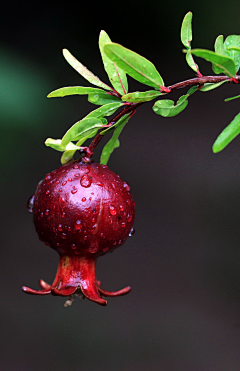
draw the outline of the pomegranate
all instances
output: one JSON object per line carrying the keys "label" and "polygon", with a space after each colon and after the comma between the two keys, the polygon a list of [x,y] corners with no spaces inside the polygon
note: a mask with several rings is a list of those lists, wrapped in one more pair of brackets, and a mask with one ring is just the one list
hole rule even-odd
{"label": "pomegranate", "polygon": [[123,244],[129,235],[133,235],[133,226],[135,210],[135,203],[131,195],[129,185],[121,180],[120,176],[109,170],[107,166],[98,164],[94,162],[86,163],[81,160],[76,160],[61,167],[46,175],[45,179],[38,184],[35,194],[31,197],[28,203],[28,208],[33,214],[34,224],[40,240],[57,251],[61,255],[55,279],[52,286],[40,279],[41,290],[34,290],[24,286],[23,291],[29,294],[45,295],[50,294],[70,297],[66,304],[70,304],[75,296],[85,297],[101,305],[106,305],[107,301],[101,296],[117,296],[127,294],[132,288],[127,287],[115,292],[103,290],[100,286],[100,281],[96,281],[96,259],[100,256],[112,251]]}

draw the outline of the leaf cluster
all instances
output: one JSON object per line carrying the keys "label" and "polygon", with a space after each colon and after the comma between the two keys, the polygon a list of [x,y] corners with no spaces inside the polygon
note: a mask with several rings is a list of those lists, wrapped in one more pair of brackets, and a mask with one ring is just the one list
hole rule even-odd
{"label": "leaf cluster", "polygon": [[[152,63],[144,57],[116,43],[113,43],[105,31],[101,31],[99,38],[99,46],[104,68],[108,76],[111,86],[103,82],[74,57],[68,50],[64,49],[63,54],[68,63],[84,78],[90,83],[97,87],[73,86],[64,87],[51,92],[48,96],[49,98],[73,95],[87,95],[88,101],[100,107],[92,111],[85,117],[75,123],[64,135],[61,139],[48,138],[44,144],[64,153],[60,159],[63,164],[72,159],[76,151],[84,148],[85,141],[98,135],[103,136],[112,132],[111,138],[103,148],[100,163],[106,164],[113,150],[120,146],[119,135],[139,104],[150,101],[169,93],[173,90],[164,86],[163,78]],[[187,107],[189,97],[198,90],[205,92],[217,88],[228,81],[237,82],[236,74],[240,67],[240,35],[229,35],[224,42],[223,35],[218,36],[215,42],[214,51],[203,49],[192,49],[192,13],[188,12],[184,18],[181,29],[181,40],[185,48],[183,51],[186,55],[186,62],[199,78],[203,77],[193,57],[200,57],[211,63],[214,74],[224,74],[226,79],[216,83],[197,84],[189,89],[186,94],[182,95],[175,104],[172,100],[164,99],[156,100],[152,108],[155,113],[164,117],[172,117],[180,113]],[[238,114],[225,130],[219,136],[213,146],[213,151],[217,152],[221,150],[240,133],[240,114]],[[145,91],[128,92],[128,84],[127,75],[152,89]],[[120,109],[122,110],[113,118],[107,119]],[[226,99],[226,101],[240,97],[240,95],[235,97]]]}

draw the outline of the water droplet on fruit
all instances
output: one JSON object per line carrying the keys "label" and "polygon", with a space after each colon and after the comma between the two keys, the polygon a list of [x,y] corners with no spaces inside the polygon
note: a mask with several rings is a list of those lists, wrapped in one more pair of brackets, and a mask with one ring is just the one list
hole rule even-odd
{"label": "water droplet on fruit", "polygon": [[32,195],[29,199],[27,203],[27,209],[29,212],[33,212],[34,203],[35,199],[35,195],[36,194]]}
{"label": "water droplet on fruit", "polygon": [[62,225],[60,223],[57,228],[59,230],[57,231],[62,231]]}
{"label": "water droplet on fruit", "polygon": [[72,178],[68,178],[68,181],[71,182],[72,182]]}
{"label": "water droplet on fruit", "polygon": [[46,195],[50,194],[50,191],[48,189],[46,192]]}
{"label": "water droplet on fruit", "polygon": [[62,233],[61,238],[63,239],[67,239],[67,235],[64,233]]}
{"label": "water droplet on fruit", "polygon": [[120,211],[124,211],[124,206],[122,205],[120,205]]}
{"label": "water droplet on fruit", "polygon": [[131,228],[131,231],[129,233],[129,237],[133,236],[135,233],[135,229],[133,228]]}
{"label": "water droplet on fruit", "polygon": [[129,222],[129,224],[132,220],[132,215],[130,214],[128,214],[127,218],[127,222]]}
{"label": "water droplet on fruit", "polygon": [[117,211],[115,207],[111,205],[109,207],[109,211],[112,216],[113,214],[113,216],[117,214]]}
{"label": "water droplet on fruit", "polygon": [[109,250],[109,247],[106,247],[101,250],[104,252],[105,252]]}
{"label": "water droplet on fruit", "polygon": [[49,209],[46,209],[45,214],[45,215],[49,215],[49,211],[50,213]]}
{"label": "water droplet on fruit", "polygon": [[56,184],[59,184],[60,183],[59,179],[57,182],[56,180]]}
{"label": "water droplet on fruit", "polygon": [[58,191],[58,192],[62,192],[62,191],[61,187]]}
{"label": "water droplet on fruit", "polygon": [[71,231],[73,229],[69,226],[67,227],[68,231]]}
{"label": "water droplet on fruit", "polygon": [[121,225],[123,227],[127,226],[126,225],[126,222],[122,222]]}
{"label": "water droplet on fruit", "polygon": [[77,230],[83,229],[82,228],[81,220],[77,220],[74,225],[74,228]]}
{"label": "water droplet on fruit", "polygon": [[78,190],[76,189],[74,189],[70,192],[73,194],[77,193]]}
{"label": "water droplet on fruit", "polygon": [[99,243],[96,241],[94,241],[94,243],[93,241],[88,249],[88,252],[93,253],[95,253],[99,251]]}
{"label": "water droplet on fruit", "polygon": [[64,201],[65,203],[65,198],[63,197],[59,197],[59,201],[63,203]]}
{"label": "water droplet on fruit", "polygon": [[100,236],[103,237],[104,235],[103,231],[102,233],[101,231]]}
{"label": "water droplet on fruit", "polygon": [[98,181],[97,180],[96,185],[103,187],[103,183]]}
{"label": "water droplet on fruit", "polygon": [[126,182],[125,183],[124,181],[123,186],[127,191],[130,191],[130,185]]}
{"label": "water droplet on fruit", "polygon": [[45,178],[47,180],[51,179],[51,175],[49,174],[47,174]]}
{"label": "water droplet on fruit", "polygon": [[87,240],[88,236],[86,234],[84,237],[84,240]]}
{"label": "water droplet on fruit", "polygon": [[92,223],[95,223],[96,219],[96,218],[93,217],[92,219]]}
{"label": "water droplet on fruit", "polygon": [[66,213],[64,212],[62,212],[62,217],[65,217]]}
{"label": "water droplet on fruit", "polygon": [[80,182],[81,186],[87,188],[91,186],[92,182],[91,176],[90,178],[87,174],[84,174],[81,179]]}
{"label": "water droplet on fruit", "polygon": [[74,249],[78,248],[77,247],[75,244],[71,244],[71,248]]}
{"label": "water droplet on fruit", "polygon": [[64,181],[62,184],[62,186],[66,185],[67,183],[67,181]]}
{"label": "water droplet on fruit", "polygon": [[82,202],[85,202],[86,200],[86,198],[84,196],[82,199]]}
{"label": "water droplet on fruit", "polygon": [[73,167],[74,169],[78,169],[80,167],[78,165],[74,165]]}
{"label": "water droplet on fruit", "polygon": [[74,174],[74,178],[75,176],[76,178],[80,176],[80,175],[81,174],[78,173]]}

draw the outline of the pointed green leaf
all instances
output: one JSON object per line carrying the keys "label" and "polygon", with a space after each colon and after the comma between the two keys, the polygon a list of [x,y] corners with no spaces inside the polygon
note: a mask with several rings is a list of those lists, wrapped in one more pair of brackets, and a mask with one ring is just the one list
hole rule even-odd
{"label": "pointed green leaf", "polygon": [[115,102],[106,104],[95,110],[89,113],[85,118],[94,117],[101,118],[105,116],[109,116],[113,114],[117,109],[123,105],[124,104],[120,101],[121,102]]}
{"label": "pointed green leaf", "polygon": [[150,90],[152,91],[139,92],[129,93],[123,96],[122,95],[122,100],[124,101],[136,103],[144,102],[153,100],[155,98],[161,95],[163,95],[162,93],[155,90]]}
{"label": "pointed green leaf", "polygon": [[214,46],[215,52],[216,53],[220,55],[224,55],[225,54],[224,50],[223,35],[220,35],[216,38]]}
{"label": "pointed green leaf", "polygon": [[74,150],[67,150],[69,151],[65,151],[62,155],[61,158],[60,162],[61,160],[62,165],[66,164],[67,163],[72,159],[73,159],[73,157],[76,151]]}
{"label": "pointed green leaf", "polygon": [[119,147],[120,145],[119,139],[118,138],[121,132],[128,121],[130,117],[126,117],[116,129],[115,129],[113,134],[111,138],[104,147],[101,154],[100,163],[106,165],[108,161],[110,156],[114,150],[114,149]]}
{"label": "pointed green leaf", "polygon": [[187,99],[189,95],[189,94],[182,96],[181,96],[177,102],[175,106],[174,103],[174,101],[170,100],[160,100],[154,103],[153,110],[155,113],[164,117],[171,117],[175,116],[181,112],[186,108],[188,104],[188,100]]}
{"label": "pointed green leaf", "polygon": [[227,80],[217,83],[208,83],[204,84],[202,88],[200,89],[199,90],[203,92],[206,92],[214,89],[217,88],[223,84],[227,82]]}
{"label": "pointed green leaf", "polygon": [[[64,152],[63,151],[65,150],[61,148],[61,139],[57,139],[57,140],[50,138],[49,138],[45,141],[45,145],[50,147],[58,151]],[[69,142],[66,147],[66,150],[75,150],[75,151],[81,148],[82,147],[78,146],[71,142]]]}
{"label": "pointed green leaf", "polygon": [[192,35],[192,12],[188,12],[185,16],[182,23],[181,32],[181,40],[184,46],[188,49],[192,48],[191,47]]}
{"label": "pointed green leaf", "polygon": [[63,54],[68,63],[80,74],[88,81],[94,85],[95,85],[107,90],[112,90],[109,86],[104,83],[96,76],[91,72],[74,57],[67,49],[63,49]]}
{"label": "pointed green leaf", "polygon": [[240,36],[238,35],[231,35],[227,37],[224,43],[225,52],[226,56],[230,57],[234,61],[235,65],[235,72],[236,74],[239,69],[240,65]]}
{"label": "pointed green leaf", "polygon": [[186,58],[187,63],[197,74],[199,70],[199,69],[197,64],[196,64],[190,51],[188,53],[187,51]]}
{"label": "pointed green leaf", "polygon": [[93,117],[89,118],[86,118],[82,120],[75,123],[65,134],[62,139],[61,144],[61,148],[65,150],[68,143],[72,141],[79,140],[80,140],[82,136],[84,137],[89,134],[91,134],[95,135],[99,129],[103,127],[102,121],[98,118]]}
{"label": "pointed green leaf", "polygon": [[213,152],[215,153],[219,152],[225,148],[236,136],[240,134],[240,113],[238,113],[228,126],[225,128],[217,138],[213,145]]}
{"label": "pointed green leaf", "polygon": [[115,96],[111,95],[106,92],[102,92],[100,93],[92,93],[88,95],[88,101],[91,103],[98,105],[103,105],[116,102],[121,102],[121,99]]}
{"label": "pointed green leaf", "polygon": [[48,98],[57,97],[63,97],[71,95],[87,95],[91,93],[95,93],[93,94],[104,92],[104,90],[96,88],[88,87],[75,86],[71,87],[64,87],[53,91],[47,95]]}
{"label": "pointed green leaf", "polygon": [[163,81],[160,75],[153,64],[145,58],[134,52],[118,44],[114,43],[109,43],[104,46],[104,50],[108,57],[114,62],[130,76],[136,80],[142,83],[153,87],[157,89],[164,85]]}
{"label": "pointed green leaf", "polygon": [[103,48],[105,44],[110,43],[111,43],[111,40],[105,31],[101,31],[100,33],[99,42],[99,46],[104,66],[104,67],[113,86],[116,91],[122,95],[126,94],[128,91],[128,85],[127,78],[125,72],[114,63],[106,54]]}
{"label": "pointed green leaf", "polygon": [[[216,66],[222,73],[230,77],[234,77],[236,72],[235,71],[235,64],[233,60],[231,58],[217,54],[215,52],[203,49],[192,49],[191,52],[195,55],[204,59],[212,63],[213,65],[213,70]],[[219,73],[221,73],[220,72],[216,72]]]}
{"label": "pointed green leaf", "polygon": [[232,97],[231,97],[224,100],[226,102],[236,99],[240,98],[240,95]]}

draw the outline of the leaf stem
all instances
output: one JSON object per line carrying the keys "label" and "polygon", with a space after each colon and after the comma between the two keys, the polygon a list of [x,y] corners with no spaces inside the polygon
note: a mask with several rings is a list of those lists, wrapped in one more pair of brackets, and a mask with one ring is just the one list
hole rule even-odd
{"label": "leaf stem", "polygon": [[167,87],[165,89],[167,88],[168,89],[172,92],[172,91],[191,86],[199,85],[200,86],[205,84],[206,83],[216,83],[224,81],[227,81],[235,83],[239,83],[240,79],[240,75],[236,75],[234,79],[227,76],[206,76],[198,77],[180,82]]}

